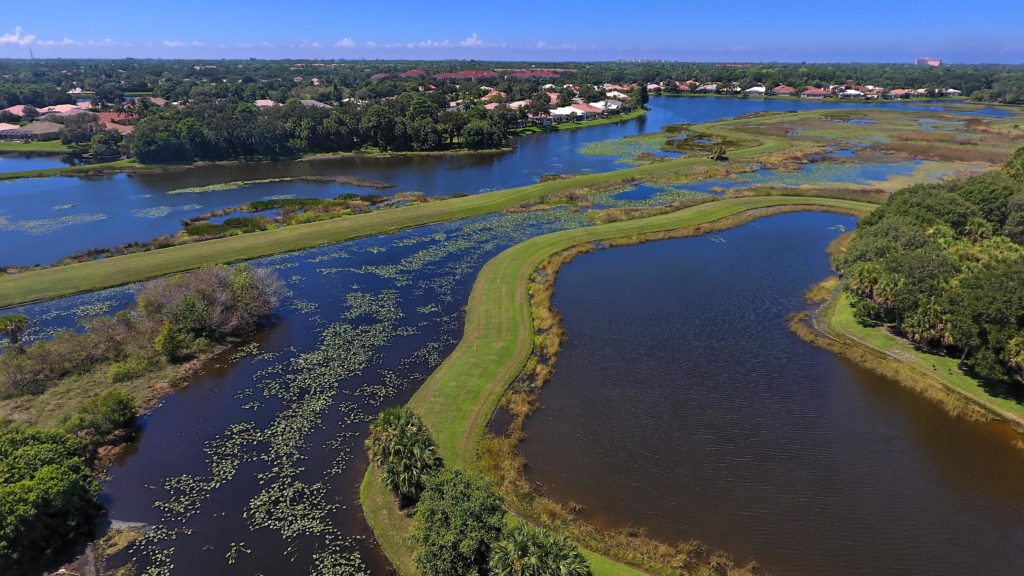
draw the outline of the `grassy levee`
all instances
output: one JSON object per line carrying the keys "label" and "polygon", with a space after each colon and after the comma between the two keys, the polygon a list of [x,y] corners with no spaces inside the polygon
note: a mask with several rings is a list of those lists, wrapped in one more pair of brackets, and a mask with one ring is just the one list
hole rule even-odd
{"label": "grassy levee", "polygon": [[897,363],[901,369],[915,373],[920,376],[916,378],[909,376],[899,379],[900,373],[895,373],[898,380],[911,387],[919,389],[931,385],[977,406],[992,416],[1005,421],[1018,430],[1024,432],[1024,405],[1013,398],[996,396],[989,392],[979,380],[965,373],[960,369],[956,358],[927,353],[918,349],[909,341],[892,334],[884,327],[864,327],[855,319],[849,296],[842,292],[823,312],[824,328],[826,333],[848,345],[862,347],[875,354],[878,362]]}
{"label": "grassy levee", "polygon": [[[750,210],[783,206],[829,207],[862,213],[872,210],[876,205],[848,200],[782,196],[729,199],[704,204],[660,216],[563,231],[536,237],[506,250],[489,261],[477,276],[468,304],[464,334],[457,347],[418,390],[409,403],[430,428],[447,465],[467,469],[478,469],[478,447],[490,418],[507,386],[520,374],[533,349],[533,328],[527,287],[531,275],[545,258],[578,244],[671,230],[711,222]],[[360,491],[363,512],[383,551],[403,575],[415,573],[412,560],[411,522],[397,509],[394,499],[372,471],[364,477]],[[641,576],[644,572],[586,550],[595,576]]]}
{"label": "grassy levee", "polygon": [[[92,261],[25,272],[0,277],[0,308],[112,287],[215,264],[235,262],[349,240],[355,238],[393,232],[405,228],[492,213],[557,192],[621,182],[679,175],[716,164],[709,160],[695,157],[661,162],[601,174],[588,174],[521,187],[299,225]],[[782,139],[769,138],[755,146],[730,153],[731,157],[742,158],[776,150],[785,145]]]}
{"label": "grassy levee", "polygon": [[582,243],[668,230],[710,222],[752,209],[797,205],[835,207],[861,212],[871,211],[877,205],[847,200],[781,196],[728,199],[704,204],[660,216],[568,230],[536,237],[506,250],[487,263],[477,277],[469,300],[463,338],[455,350],[434,372],[411,399],[410,406],[421,416],[433,433],[447,464],[471,469],[476,466],[477,445],[491,415],[507,385],[518,375],[532,350],[533,330],[526,287],[530,276],[540,263],[550,255]]}

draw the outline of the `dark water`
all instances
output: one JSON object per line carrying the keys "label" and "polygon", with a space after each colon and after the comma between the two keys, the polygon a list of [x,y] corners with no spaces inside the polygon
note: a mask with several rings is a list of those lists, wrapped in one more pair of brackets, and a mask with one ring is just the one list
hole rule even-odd
{"label": "dark water", "polygon": [[[465,301],[480,266],[501,250],[533,235],[585,224],[582,215],[557,210],[545,213],[498,215],[431,226],[257,261],[253,264],[276,269],[293,293],[271,326],[246,345],[210,362],[187,388],[169,395],[142,420],[146,429],[132,449],[112,467],[102,495],[112,519],[152,525],[148,542],[116,559],[119,564],[133,558],[150,574],[349,574],[362,564],[375,574],[386,574],[385,562],[373,546],[358,507],[357,488],[366,465],[362,447],[368,420],[383,407],[403,403],[457,342],[461,334]],[[36,337],[100,311],[113,312],[132,300],[134,288],[130,287],[20,308],[39,325]]]}
{"label": "dark water", "polygon": [[5,153],[0,151],[0,174],[30,170],[37,170],[66,167],[74,164],[67,157],[61,154],[27,152]]}
{"label": "dark water", "polygon": [[805,213],[774,216],[716,235],[604,250],[579,257],[563,269],[556,283],[555,304],[563,315],[568,336],[553,377],[541,393],[542,408],[527,421],[525,449],[529,476],[559,501],[583,504],[587,519],[605,527],[643,526],[651,536],[669,541],[697,538],[742,560],[755,559],[775,574],[894,575],[1024,574],[1024,457],[1008,443],[1002,428],[954,420],[920,397],[801,341],[787,330],[786,314],[802,308],[803,289],[829,274],[824,248],[853,219],[839,215]]}
{"label": "dark water", "polygon": [[[652,97],[650,112],[643,117],[621,123],[591,127],[581,130],[536,134],[515,140],[515,149],[508,153],[377,158],[354,156],[302,162],[291,161],[210,165],[170,173],[79,178],[61,177],[0,182],[0,265],[48,264],[71,254],[93,248],[111,247],[131,241],[144,241],[179,230],[181,220],[261,198],[286,196],[332,197],[344,193],[386,193],[418,191],[431,195],[470,194],[535,183],[544,175],[608,171],[623,168],[616,157],[583,155],[577,150],[587,143],[658,131],[668,124],[707,122],[755,112],[884,105],[887,109],[942,111],[942,105],[910,105],[891,103],[851,103],[753,99]],[[343,185],[294,182],[265,183],[236,189],[177,194],[172,191],[238,181],[305,176],[355,176],[391,183],[395,187],[384,191]],[[978,114],[1006,114],[1002,109],[985,108]],[[32,162],[52,162],[36,158]]]}

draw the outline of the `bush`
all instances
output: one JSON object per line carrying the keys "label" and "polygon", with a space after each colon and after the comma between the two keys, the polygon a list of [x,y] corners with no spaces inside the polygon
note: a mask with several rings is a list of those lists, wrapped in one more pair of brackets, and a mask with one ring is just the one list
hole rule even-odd
{"label": "bush", "polygon": [[170,360],[178,360],[184,358],[191,346],[191,339],[185,331],[175,325],[170,320],[164,322],[161,330],[154,341],[154,347],[161,355]]}
{"label": "bush", "polygon": [[126,393],[114,390],[110,390],[86,402],[75,416],[65,424],[64,429],[67,433],[78,434],[85,432],[101,440],[120,430],[133,427],[134,421],[137,414],[134,399]]}
{"label": "bush", "polygon": [[385,409],[370,426],[370,433],[365,444],[370,460],[379,468],[382,479],[398,496],[405,503],[413,503],[419,499],[428,477],[442,469],[443,463],[436,446],[423,422],[413,411],[406,407]]}
{"label": "bush", "polygon": [[107,372],[107,377],[109,382],[114,384],[129,381],[144,375],[150,367],[150,363],[145,358],[129,358],[129,359],[111,364]]}
{"label": "bush", "polygon": [[505,513],[501,499],[485,479],[457,470],[445,470],[429,478],[416,510],[415,538],[419,546],[414,557],[417,567],[424,576],[465,576],[486,574],[491,550],[500,537],[505,518]]}
{"label": "bush", "polygon": [[494,576],[545,576],[549,575],[568,576],[589,576],[591,572],[589,563],[577,547],[565,537],[556,537],[543,530],[524,523],[518,523],[507,531],[493,549],[490,560],[490,573]]}
{"label": "bush", "polygon": [[18,574],[28,571],[56,552],[61,551],[79,538],[89,534],[99,508],[96,499],[99,488],[83,457],[85,446],[81,441],[60,432],[34,430],[0,429],[0,574]]}

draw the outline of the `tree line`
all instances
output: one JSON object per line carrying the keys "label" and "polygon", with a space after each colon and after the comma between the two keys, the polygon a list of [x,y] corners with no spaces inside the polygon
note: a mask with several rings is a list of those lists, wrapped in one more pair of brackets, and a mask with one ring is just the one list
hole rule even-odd
{"label": "tree line", "polygon": [[496,148],[503,145],[509,129],[515,126],[517,115],[508,109],[488,110],[476,105],[465,110],[448,110],[447,103],[436,96],[415,94],[407,92],[395,98],[366,105],[343,103],[330,107],[305,104],[295,97],[280,106],[260,107],[236,98],[220,98],[200,95],[184,107],[153,111],[138,122],[130,141],[130,153],[139,160],[148,163],[188,162],[198,160],[220,160],[253,157],[284,157],[317,152],[346,152],[369,149],[387,152],[440,150],[461,147],[472,149]]}
{"label": "tree line", "polygon": [[1019,149],[1002,171],[944,183],[915,185],[901,190],[860,223],[845,255],[836,262],[854,296],[855,315],[864,324],[886,323],[919,346],[959,357],[961,367],[984,380],[1024,391],[1024,184],[1024,148]]}
{"label": "tree line", "polygon": [[[957,88],[968,96],[982,101],[1024,104],[1024,68],[1016,65],[956,64],[936,67],[873,63],[851,64],[768,63],[728,65],[709,63],[662,62],[546,62],[543,67],[559,70],[555,78],[515,78],[505,71],[537,68],[534,62],[399,61],[353,62],[302,60],[86,60],[58,59],[54,60],[5,60],[0,63],[0,108],[21,104],[41,106],[74,102],[76,98],[97,96],[108,100],[124,94],[147,93],[174,101],[187,101],[196,88],[235,87],[243,92],[246,102],[266,97],[282,102],[292,97],[340,101],[346,98],[370,100],[394,96],[422,85],[434,85],[438,91],[450,93],[458,86],[487,84],[520,99],[529,98],[541,84],[647,83],[664,81],[737,82],[744,86],[786,84],[794,86],[840,84],[848,82],[896,88]],[[497,70],[496,76],[471,80],[439,80],[433,75],[467,68]],[[400,73],[417,68],[426,72],[423,77],[403,78]],[[67,93],[75,88],[85,91],[82,95]],[[381,72],[389,76],[373,79]]]}

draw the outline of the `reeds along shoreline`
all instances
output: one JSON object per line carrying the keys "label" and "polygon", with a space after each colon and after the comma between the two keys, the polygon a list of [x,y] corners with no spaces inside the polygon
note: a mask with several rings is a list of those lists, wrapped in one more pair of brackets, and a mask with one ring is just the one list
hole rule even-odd
{"label": "reeds along shoreline", "polygon": [[534,349],[520,375],[504,394],[500,406],[512,416],[505,432],[502,436],[487,434],[481,444],[482,467],[495,481],[512,510],[554,531],[567,534],[580,545],[601,554],[642,568],[654,574],[720,574],[741,575],[758,573],[756,563],[738,567],[725,553],[711,550],[697,541],[682,542],[674,545],[648,538],[643,529],[635,527],[617,530],[602,530],[588,523],[579,516],[584,509],[575,503],[559,503],[543,495],[542,490],[530,482],[524,471],[526,462],[518,446],[524,437],[523,426],[527,417],[539,407],[538,391],[551,378],[565,334],[560,315],[552,306],[555,279],[561,267],[578,256],[605,247],[632,245],[657,240],[697,236],[733,228],[770,215],[811,210],[851,214],[850,210],[832,207],[795,205],[764,208],[733,215],[709,223],[672,230],[614,238],[606,241],[580,244],[550,256],[534,272],[529,285],[530,307],[534,331]]}

